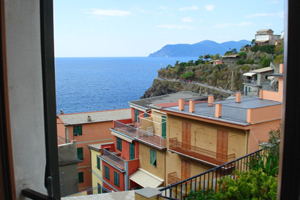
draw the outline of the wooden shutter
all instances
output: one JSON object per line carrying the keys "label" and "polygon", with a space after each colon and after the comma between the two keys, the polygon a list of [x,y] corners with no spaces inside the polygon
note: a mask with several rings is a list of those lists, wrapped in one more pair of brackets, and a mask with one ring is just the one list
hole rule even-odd
{"label": "wooden shutter", "polygon": [[77,158],[81,160],[83,160],[83,148],[81,147],[79,148],[77,148]]}
{"label": "wooden shutter", "polygon": [[105,177],[108,181],[110,179],[109,174],[109,169],[106,165],[105,168]]}
{"label": "wooden shutter", "polygon": [[162,116],[162,137],[165,138],[166,138],[166,116]]}
{"label": "wooden shutter", "polygon": [[191,165],[189,161],[182,159],[181,162],[181,180],[182,180],[186,179],[190,177]]}
{"label": "wooden shutter", "polygon": [[227,162],[228,148],[228,132],[226,131],[218,130],[217,133],[217,152],[216,159],[219,160],[226,162]]}
{"label": "wooden shutter", "polygon": [[182,125],[182,148],[186,150],[191,150],[191,124],[186,122],[183,122]]}

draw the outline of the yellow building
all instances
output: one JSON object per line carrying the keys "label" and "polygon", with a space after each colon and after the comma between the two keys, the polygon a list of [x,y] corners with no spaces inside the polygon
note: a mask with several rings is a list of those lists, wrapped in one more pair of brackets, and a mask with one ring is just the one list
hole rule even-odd
{"label": "yellow building", "polygon": [[106,193],[106,189],[104,188],[103,187],[102,174],[103,166],[102,168],[102,163],[99,158],[100,154],[101,145],[106,144],[108,143],[99,143],[97,144],[87,145],[88,148],[90,152],[90,156],[91,164],[90,163],[91,168],[91,172],[92,188],[93,188],[92,192],[93,194]]}
{"label": "yellow building", "polygon": [[208,102],[198,101],[190,99],[179,99],[178,105],[166,104],[158,104],[153,107],[157,110],[160,106],[160,112],[166,115],[166,121],[167,125],[166,130],[167,149],[165,157],[166,159],[166,184],[172,184],[179,181],[204,172],[212,168],[233,160],[259,149],[259,143],[263,142],[268,140],[270,130],[278,127],[281,121],[281,102],[276,100],[251,97],[245,97],[241,98],[241,93],[237,92],[236,98],[217,102],[213,102],[213,96],[209,94]]}

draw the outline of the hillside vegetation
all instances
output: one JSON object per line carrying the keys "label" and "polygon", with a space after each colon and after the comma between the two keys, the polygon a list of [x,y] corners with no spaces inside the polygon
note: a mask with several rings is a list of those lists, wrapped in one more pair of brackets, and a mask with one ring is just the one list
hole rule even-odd
{"label": "hillside vegetation", "polygon": [[[238,59],[235,63],[212,65],[209,61],[222,58],[219,54],[211,55],[208,54],[199,56],[199,59],[186,62],[181,62],[177,61],[173,66],[169,65],[162,69],[158,70],[158,77],[162,79],[171,80],[181,80],[182,82],[154,81],[153,85],[141,98],[177,92],[178,91],[187,90],[183,83],[194,81],[200,83],[226,90],[239,91],[243,91],[243,73],[256,69],[270,66],[271,62],[279,64],[283,62],[283,40],[282,43],[278,45],[254,46],[247,45],[241,48],[239,52],[235,49],[226,52],[225,55],[238,55]],[[195,88],[189,90],[197,93],[201,88]]]}

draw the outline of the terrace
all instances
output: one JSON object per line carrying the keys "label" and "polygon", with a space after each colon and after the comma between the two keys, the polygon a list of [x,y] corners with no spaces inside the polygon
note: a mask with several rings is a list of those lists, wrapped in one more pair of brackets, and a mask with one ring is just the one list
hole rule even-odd
{"label": "terrace", "polygon": [[[159,135],[155,134],[154,129],[155,131],[155,127],[153,126],[147,126],[146,130],[144,130],[143,131],[142,126],[139,128],[134,127],[132,123],[128,123],[126,124],[118,121],[114,121],[114,128],[111,130],[115,130],[124,134],[141,142],[157,148],[161,149],[161,150],[166,148],[166,140]],[[142,122],[143,120],[145,125],[145,120],[141,119],[139,124],[143,124]]]}
{"label": "terrace", "polygon": [[178,141],[177,138],[171,138],[169,141],[170,147],[169,145],[169,150],[172,152],[177,153],[184,156],[191,157],[196,158],[194,159],[200,160],[206,163],[208,163],[215,166],[218,166],[235,159],[235,154],[226,155],[195,146],[183,143]]}

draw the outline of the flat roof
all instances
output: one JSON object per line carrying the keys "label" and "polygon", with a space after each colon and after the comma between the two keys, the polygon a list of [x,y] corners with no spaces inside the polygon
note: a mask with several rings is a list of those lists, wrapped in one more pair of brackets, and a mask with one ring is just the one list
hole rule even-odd
{"label": "flat roof", "polygon": [[[213,106],[208,106],[208,103],[195,103],[195,113],[189,113],[189,105],[184,105],[184,111],[179,111],[177,106],[168,107],[162,109],[164,110],[184,114],[206,118],[227,122],[233,123],[241,125],[248,125],[247,120],[247,109],[251,109],[264,107],[278,105],[282,103],[276,101],[261,99],[257,97],[241,97],[241,103],[236,103],[235,99],[226,99],[228,100],[214,102]],[[222,117],[218,118],[215,117],[215,103],[222,103]]]}
{"label": "flat roof", "polygon": [[182,91],[180,92],[169,94],[158,96],[142,99],[127,102],[131,105],[136,106],[137,106],[147,110],[148,109],[150,109],[151,105],[156,104],[168,103],[177,102],[178,104],[178,99],[187,99],[202,100],[206,100],[207,98],[207,96],[200,95],[200,94],[188,91]]}
{"label": "flat roof", "polygon": [[264,67],[266,68],[262,68],[250,71],[250,72],[255,73],[261,73],[275,70],[271,67]]}
{"label": "flat roof", "polygon": [[[65,114],[61,114],[57,116],[63,121],[63,122],[66,126],[69,125],[84,124],[101,122],[118,120],[127,119],[131,118],[131,111],[128,107],[127,109],[123,109],[109,110],[90,112],[79,113]],[[90,116],[92,121],[88,121],[88,116]]]}

